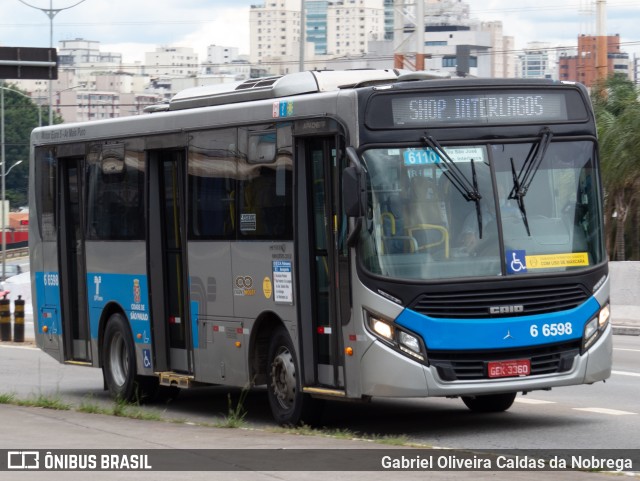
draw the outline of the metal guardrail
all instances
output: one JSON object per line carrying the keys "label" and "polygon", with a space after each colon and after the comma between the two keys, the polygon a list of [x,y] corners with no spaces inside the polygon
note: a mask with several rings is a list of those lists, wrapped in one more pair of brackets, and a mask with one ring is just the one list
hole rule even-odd
{"label": "metal guardrail", "polygon": [[[27,247],[21,247],[23,248],[9,249],[6,252],[6,257],[9,258],[25,257],[29,255],[29,248]],[[0,252],[2,252],[1,250],[0,248]]]}

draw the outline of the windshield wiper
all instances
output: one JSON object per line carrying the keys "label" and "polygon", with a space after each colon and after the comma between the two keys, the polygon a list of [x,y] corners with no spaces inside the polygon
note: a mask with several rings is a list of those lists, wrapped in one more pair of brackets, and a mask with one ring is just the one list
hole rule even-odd
{"label": "windshield wiper", "polygon": [[449,156],[441,145],[432,136],[426,135],[421,140],[436,153],[442,161],[446,168],[439,163],[436,163],[437,166],[463,197],[467,201],[474,201],[476,205],[476,210],[479,232],[479,238],[482,239],[482,215],[480,205],[480,200],[482,197],[478,189],[477,176],[473,158],[471,159],[472,181],[469,180]]}
{"label": "windshield wiper", "polygon": [[516,173],[513,158],[510,159],[513,179],[513,187],[507,199],[516,200],[521,213],[528,236],[531,236],[524,201],[526,195],[536,173],[544,158],[547,149],[553,136],[553,132],[548,127],[544,127],[540,133],[540,140],[532,146],[527,156],[519,173]]}

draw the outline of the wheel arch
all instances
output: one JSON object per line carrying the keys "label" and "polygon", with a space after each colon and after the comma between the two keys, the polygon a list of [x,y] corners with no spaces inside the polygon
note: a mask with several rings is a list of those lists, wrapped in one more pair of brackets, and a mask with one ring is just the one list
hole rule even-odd
{"label": "wheel arch", "polygon": [[269,343],[272,335],[280,325],[288,330],[286,324],[277,314],[272,311],[266,311],[259,315],[255,322],[250,338],[249,363],[249,378],[252,385],[264,385],[267,381],[267,362],[269,347]]}

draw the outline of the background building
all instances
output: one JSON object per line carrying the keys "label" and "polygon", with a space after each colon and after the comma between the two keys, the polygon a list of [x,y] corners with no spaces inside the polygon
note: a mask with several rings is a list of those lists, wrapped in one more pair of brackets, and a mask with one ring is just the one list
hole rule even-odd
{"label": "background building", "polygon": [[530,42],[519,56],[519,68],[518,77],[525,78],[537,78],[558,79],[557,58],[557,54],[555,49],[550,44],[541,42]]}
{"label": "background building", "polygon": [[[469,4],[462,0],[424,0],[424,31],[417,32],[416,0],[306,0],[305,16],[304,69],[393,68],[395,54],[406,47],[409,60],[418,58],[417,54],[424,55],[424,68],[487,77],[547,78],[581,82],[590,87],[596,77],[596,35],[578,35],[576,46],[558,48],[541,42],[531,42],[521,51],[515,51],[515,38],[503,35],[503,24],[498,21],[479,21],[473,17]],[[148,105],[170,98],[182,89],[294,72],[300,69],[301,0],[258,0],[250,9],[250,55],[240,55],[237,46],[208,45],[205,59],[201,64],[193,47],[163,46],[145,54],[145,63],[124,64],[121,53],[100,51],[100,41],[77,38],[58,42],[59,63],[58,78],[51,81],[53,109],[68,122],[138,114]],[[621,50],[620,36],[608,36],[608,72],[623,74],[640,84],[640,62]],[[49,82],[45,80],[17,80],[16,85],[30,94],[36,104],[45,109],[49,102]]]}
{"label": "background building", "polygon": [[192,48],[184,47],[159,47],[153,52],[149,52],[145,53],[145,73],[153,77],[160,76],[189,76],[199,74],[199,69],[198,56]]}
{"label": "background building", "polygon": [[[578,38],[578,46],[576,55],[561,55],[559,59],[559,80],[576,81],[580,82],[589,87],[593,86],[597,79],[596,64],[596,44],[597,36],[583,35]],[[631,64],[628,53],[622,52],[620,48],[620,38],[618,34],[611,36],[607,36],[607,41],[608,61],[607,72],[611,74],[615,73],[624,75],[631,79],[632,77],[632,71]]]}
{"label": "background building", "polygon": [[272,71],[280,71],[284,72],[296,70],[300,46],[300,19],[301,13],[299,0],[270,0],[261,5],[252,5],[250,11],[250,63],[255,64],[273,65]]}

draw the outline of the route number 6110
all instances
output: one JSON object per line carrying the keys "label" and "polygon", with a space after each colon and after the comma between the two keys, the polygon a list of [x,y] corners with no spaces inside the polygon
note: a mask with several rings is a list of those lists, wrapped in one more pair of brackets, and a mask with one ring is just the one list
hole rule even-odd
{"label": "route number 6110", "polygon": [[559,323],[543,324],[540,329],[538,325],[534,324],[530,326],[530,335],[533,337],[538,337],[541,332],[544,337],[552,337],[572,334],[573,330],[571,322],[564,323]]}

